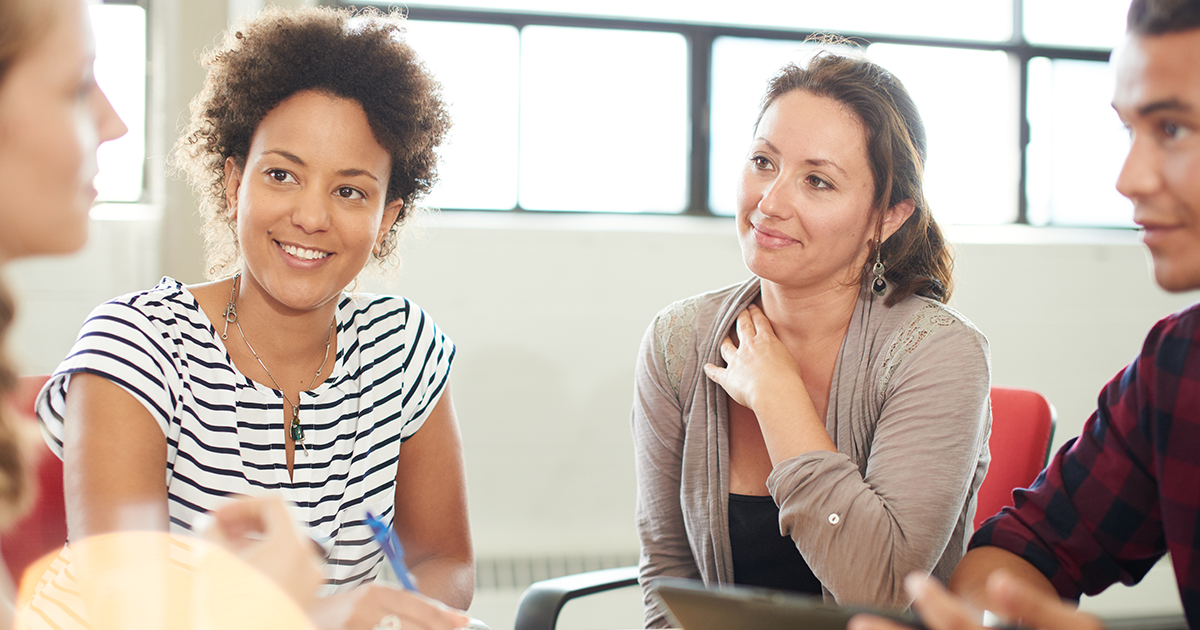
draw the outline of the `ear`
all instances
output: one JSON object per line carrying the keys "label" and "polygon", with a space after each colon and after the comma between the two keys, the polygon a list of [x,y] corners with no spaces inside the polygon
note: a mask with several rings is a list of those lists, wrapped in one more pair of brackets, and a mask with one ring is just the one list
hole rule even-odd
{"label": "ear", "polygon": [[911,199],[907,199],[892,206],[885,211],[881,228],[881,240],[885,241],[901,227],[905,223],[915,210],[915,202]]}
{"label": "ear", "polygon": [[224,166],[226,211],[228,218],[232,221],[237,221],[238,197],[242,174],[242,169],[238,167],[233,157],[228,157],[225,162]]}
{"label": "ear", "polygon": [[375,243],[375,253],[378,253],[384,239],[395,222],[404,205],[404,199],[398,199],[385,206],[378,234]]}

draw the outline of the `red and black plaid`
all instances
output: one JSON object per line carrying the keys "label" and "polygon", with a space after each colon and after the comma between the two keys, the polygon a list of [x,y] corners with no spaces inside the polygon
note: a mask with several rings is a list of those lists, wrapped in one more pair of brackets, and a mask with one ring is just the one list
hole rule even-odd
{"label": "red and black plaid", "polygon": [[1147,336],[1140,355],[1105,386],[1098,399],[1098,408],[1085,425],[1082,434],[1064,445],[1030,488],[1014,490],[1014,505],[987,520],[970,541],[970,547],[997,546],[1021,556],[1045,574],[1064,598],[1077,599],[1083,594],[1094,595],[1116,582],[1136,584],[1162,555],[1169,551],[1189,628],[1200,628],[1200,307],[1199,303],[1159,321]]}

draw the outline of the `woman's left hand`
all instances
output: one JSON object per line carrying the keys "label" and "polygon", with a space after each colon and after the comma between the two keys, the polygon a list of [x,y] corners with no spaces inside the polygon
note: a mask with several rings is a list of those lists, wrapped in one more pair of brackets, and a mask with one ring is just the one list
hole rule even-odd
{"label": "woman's left hand", "polygon": [[780,393],[801,392],[808,396],[795,360],[789,351],[775,335],[770,322],[759,306],[752,304],[738,315],[736,322],[737,343],[730,337],[722,339],[720,353],[726,364],[725,369],[708,362],[704,367],[705,374],[724,389],[728,395],[741,405],[750,409],[757,414],[761,413],[765,401],[778,399]]}

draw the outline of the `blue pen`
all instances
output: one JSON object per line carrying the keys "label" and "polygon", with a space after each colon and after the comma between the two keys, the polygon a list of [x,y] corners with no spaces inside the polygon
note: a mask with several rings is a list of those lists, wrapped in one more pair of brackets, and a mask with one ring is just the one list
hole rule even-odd
{"label": "blue pen", "polygon": [[417,588],[410,577],[408,570],[404,562],[404,553],[402,545],[394,531],[385,525],[382,521],[367,510],[366,515],[366,521],[373,533],[373,538],[381,547],[401,583],[406,589],[417,592]]}

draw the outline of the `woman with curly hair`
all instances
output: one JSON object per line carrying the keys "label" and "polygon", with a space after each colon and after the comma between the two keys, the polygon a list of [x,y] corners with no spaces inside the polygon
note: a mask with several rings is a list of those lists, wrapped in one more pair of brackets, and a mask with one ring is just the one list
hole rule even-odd
{"label": "woman with curly hair", "polygon": [[[437,84],[407,44],[399,17],[316,8],[292,11],[271,9],[228,33],[223,43],[203,61],[209,70],[203,90],[193,102],[191,123],[177,146],[176,166],[188,175],[202,202],[211,283],[186,286],[168,277],[148,291],[123,296],[96,308],[40,397],[38,412],[52,448],[63,454],[70,539],[135,528],[185,533],[196,529],[205,515],[236,496],[271,494],[285,499],[293,517],[325,549],[324,586],[310,616],[319,627],[459,627],[468,620],[441,603],[465,610],[473,595],[473,568],[460,437],[447,381],[455,346],[422,310],[404,298],[345,293],[368,262],[383,263],[394,253],[395,232],[436,178],[434,151],[449,125]],[[367,522],[371,514],[396,530],[423,595],[374,582],[384,558]]]}
{"label": "woman with curly hair", "polygon": [[[735,224],[745,263],[754,276],[743,283],[677,302],[661,312],[644,337],[636,372],[633,424],[639,487],[637,512],[643,585],[662,575],[801,591],[842,603],[907,607],[903,578],[913,570],[947,579],[969,540],[975,497],[988,465],[990,363],[986,338],[966,319],[945,305],[951,290],[951,253],[924,199],[925,131],[914,102],[896,76],[861,56],[832,49],[817,53],[805,64],[784,66],[769,83],[741,173]],[[646,597],[646,628],[669,624],[658,601]]]}

